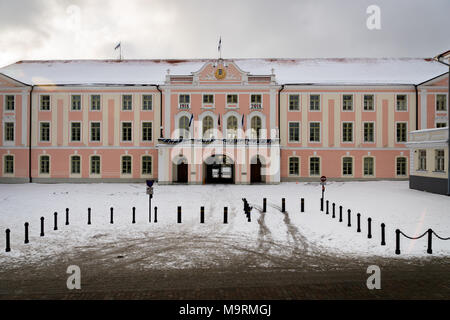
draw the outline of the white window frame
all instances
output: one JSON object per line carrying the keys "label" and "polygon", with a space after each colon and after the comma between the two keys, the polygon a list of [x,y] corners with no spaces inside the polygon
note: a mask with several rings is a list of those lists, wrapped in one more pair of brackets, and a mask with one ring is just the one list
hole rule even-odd
{"label": "white window frame", "polygon": [[[146,177],[152,177],[153,175],[154,170],[153,169],[154,164],[153,160],[153,156],[149,154],[143,154],[142,156],[141,154],[140,170],[141,176]],[[151,173],[144,173],[143,171],[144,157],[150,157],[151,161]]]}
{"label": "white window frame", "polygon": [[[39,140],[37,140],[41,143],[51,143],[52,137],[52,130],[51,121],[39,121]],[[43,124],[45,123],[49,124],[49,140],[42,140],[42,124]]]}
{"label": "white window frame", "polygon": [[[300,112],[301,110],[301,94],[299,93],[289,93],[288,96],[288,111],[291,112]],[[292,96],[298,96],[298,109],[291,109],[290,104],[291,95]]]}
{"label": "white window frame", "polygon": [[[69,141],[71,142],[78,143],[83,141],[83,125],[81,121],[70,121],[69,132],[69,137],[70,137]],[[72,131],[72,127],[74,123],[79,123],[80,125],[80,140],[73,140]]]}
{"label": "white window frame", "polygon": [[[322,141],[322,128],[321,121],[310,121],[308,124],[308,142],[311,143],[321,143]],[[311,141],[311,124],[313,123],[318,123],[319,125],[319,141]]]}
{"label": "white window frame", "polygon": [[[308,96],[308,111],[311,112],[321,112],[322,110],[322,95],[317,93],[310,93]],[[320,109],[316,110],[311,109],[311,96],[319,96],[319,108]]]}
{"label": "white window frame", "polygon": [[[299,121],[289,121],[288,124],[288,142],[291,143],[301,143],[301,122]],[[290,133],[291,124],[294,124],[292,123],[298,124],[298,141],[296,140],[291,140]]]}
{"label": "white window frame", "polygon": [[[102,156],[99,154],[91,154],[89,157],[89,176],[92,177],[97,178],[101,177],[102,173]],[[96,156],[99,157],[100,163],[100,168],[99,173],[92,173],[92,158]]]}
{"label": "white window frame", "polygon": [[[95,143],[99,143],[102,142],[102,121],[90,121],[89,124],[89,142]],[[92,140],[92,125],[93,123],[97,123],[100,124],[100,129],[99,127],[100,133],[100,139],[98,140]]]}
{"label": "white window frame", "polygon": [[[355,108],[355,95],[352,93],[344,93],[346,94],[342,94],[341,103],[342,103],[341,110],[343,112],[354,112]],[[352,108],[349,110],[344,110],[344,96],[350,96],[352,97],[351,102],[352,100]]]}
{"label": "white window frame", "polygon": [[[362,96],[362,112],[375,112],[376,110],[376,95],[373,93],[363,93]],[[365,105],[364,106],[365,96],[372,96],[373,98],[373,109],[369,110],[364,109]]]}
{"label": "white window frame", "polygon": [[[42,154],[40,154],[38,158],[38,174],[39,176],[43,176],[47,177],[51,175],[51,158],[50,154],[44,153]],[[49,160],[49,166],[48,164],[49,171],[50,172],[46,173],[41,172],[41,160],[43,156],[47,156]]]}
{"label": "white window frame", "polygon": [[[202,93],[201,100],[202,98],[202,108],[207,109],[211,109],[215,108],[215,94],[213,93]],[[212,103],[206,102],[204,102],[204,97],[206,96],[212,96],[213,98],[213,99]]]}
{"label": "white window frame", "polygon": [[[124,112],[132,112],[133,110],[133,94],[128,94],[125,93],[121,94],[121,111]],[[131,98],[131,108],[129,109],[124,109],[124,106],[125,96],[130,96]]]}
{"label": "white window frame", "polygon": [[[239,94],[237,93],[227,93],[225,94],[226,108],[233,109],[238,109],[239,107]],[[231,95],[238,97],[237,98],[237,102],[235,103],[228,103],[228,96]]]}
{"label": "white window frame", "polygon": [[[73,93],[71,94],[70,95],[70,112],[81,112],[83,107],[83,102],[82,104],[83,98],[83,96],[81,94],[77,93]],[[73,97],[75,96],[79,96],[80,98],[80,109],[73,109]]]}
{"label": "white window frame", "polygon": [[[69,176],[72,177],[81,177],[82,173],[82,156],[79,154],[71,154],[69,157]],[[79,157],[80,164],[79,165],[79,173],[73,173],[72,170],[73,169],[72,164],[73,157]]]}
{"label": "white window frame", "polygon": [[[178,93],[177,97],[178,109],[181,110],[190,110],[191,108],[192,99],[191,94],[187,93]],[[180,97],[182,96],[189,96],[189,101],[188,103],[184,102],[182,104],[180,101]],[[183,105],[187,105],[187,107],[180,107]]]}
{"label": "white window frame", "polygon": [[[3,167],[3,176],[11,177],[15,175],[16,170],[15,165],[16,163],[15,159],[15,155],[13,154],[9,154],[7,153],[3,155],[2,163]],[[6,172],[6,157],[9,156],[13,158],[13,172]]]}
{"label": "white window frame", "polygon": [[[252,110],[262,110],[263,108],[263,94],[261,93],[250,93],[249,96],[249,109]],[[260,103],[256,102],[252,102],[252,96],[259,96],[261,97],[261,101]]]}
{"label": "white window frame", "polygon": [[[102,110],[102,95],[99,93],[90,93],[89,96],[89,111],[92,112],[101,112]],[[95,111],[92,107],[92,100],[93,96],[99,96],[99,107],[98,111],[96,108]]]}
{"label": "white window frame", "polygon": [[[398,144],[404,144],[408,142],[408,128],[409,126],[407,121],[395,121],[395,143]],[[406,140],[403,142],[398,141],[397,127],[399,123],[405,123],[406,125],[406,135],[405,133]]]}
{"label": "white window frame", "polygon": [[[354,156],[350,155],[343,155],[341,158],[341,177],[354,177],[355,171],[355,161]],[[352,173],[350,174],[344,174],[344,159],[346,158],[351,158],[352,160],[352,164],[351,169],[352,167]]]}
{"label": "white window frame", "polygon": [[[153,138],[154,134],[153,134],[154,132],[153,121],[148,121],[144,120],[142,121],[141,122],[141,128],[140,132],[141,138],[141,142],[145,143],[149,143],[153,142]],[[144,123],[150,123],[151,125],[151,139],[149,140],[144,140],[144,133],[143,131],[144,127]]]}
{"label": "white window frame", "polygon": [[[133,121],[121,121],[120,124],[120,142],[123,143],[133,143],[134,137],[133,125]],[[124,128],[123,127],[124,123],[130,123],[131,125],[131,140],[123,140],[123,136],[124,130],[123,132]]]}
{"label": "white window frame", "polygon": [[[316,177],[321,176],[322,170],[322,160],[320,156],[316,155],[312,155],[308,157],[308,173],[309,177]],[[319,172],[320,173],[311,175],[311,159],[314,158],[318,158],[319,160]]]}
{"label": "white window frame", "polygon": [[[448,111],[448,104],[449,106],[448,97],[448,93],[436,93],[435,96],[435,112],[438,113],[447,113]],[[438,110],[437,107],[437,97],[440,95],[445,96],[446,101],[445,108],[447,109],[443,110]]]}
{"label": "white window frame", "polygon": [[[376,142],[376,122],[374,121],[363,121],[362,124],[362,143],[367,144],[375,144]],[[365,123],[372,123],[373,125],[373,141],[365,141],[365,129],[364,127]]]}
{"label": "white window frame", "polygon": [[[366,155],[362,156],[362,176],[365,177],[376,177],[376,160],[375,156],[371,155]],[[370,175],[365,174],[364,162],[366,158],[372,158],[373,160],[373,173],[374,174]]]}
{"label": "white window frame", "polygon": [[[52,102],[52,96],[49,94],[44,94],[40,93],[38,97],[39,101],[39,111],[42,112],[51,112],[52,110],[52,106],[51,108]],[[42,109],[42,97],[44,96],[48,96],[49,98],[49,109],[47,110]]]}
{"label": "white window frame", "polygon": [[[397,93],[399,94],[395,94],[395,112],[408,112],[409,108],[408,103],[409,105],[409,99],[408,94],[404,93]],[[405,101],[406,107],[406,109],[404,110],[399,110],[398,107],[398,96],[400,95],[404,95],[406,98],[406,103]]]}
{"label": "white window frame", "polygon": [[[409,168],[408,167],[408,157],[407,157],[403,155],[399,155],[395,157],[395,164],[394,168],[395,172],[395,177],[408,177]],[[397,174],[397,162],[399,158],[404,158],[406,159],[405,164],[406,165],[405,170],[405,175],[401,175]]]}
{"label": "white window frame", "polygon": [[[300,156],[292,155],[291,154],[288,158],[288,164],[287,168],[288,172],[288,176],[293,177],[300,177],[301,171],[301,161]],[[291,174],[290,167],[291,159],[292,159],[295,158],[298,160],[298,173],[296,174]]]}
{"label": "white window frame", "polygon": [[[142,106],[141,107],[141,111],[147,112],[149,111],[153,111],[154,99],[155,101],[155,95],[153,93],[149,94],[147,93],[143,93],[141,98],[141,102]],[[144,109],[144,97],[146,96],[150,96],[151,98],[151,105],[150,109]]]}
{"label": "white window frame", "polygon": [[[133,156],[130,154],[122,154],[120,158],[120,176],[123,177],[131,177],[133,174]],[[131,158],[131,162],[130,173],[123,173],[123,158],[125,157],[129,157]]]}
{"label": "white window frame", "polygon": [[[3,108],[4,113],[15,113],[16,109],[16,96],[13,94],[5,94],[4,97],[4,110]],[[11,110],[7,109],[8,103],[8,97],[12,97],[11,96],[13,97],[13,109]]]}
{"label": "white window frame", "polygon": [[[354,121],[342,121],[341,124],[341,143],[344,144],[354,144],[355,142],[355,128]],[[344,123],[348,123],[352,124],[352,141],[344,141]]]}
{"label": "white window frame", "polygon": [[[15,121],[4,121],[3,124],[3,141],[4,145],[14,145],[16,140],[16,126]],[[7,140],[7,124],[12,124],[13,126],[13,139],[11,140]]]}

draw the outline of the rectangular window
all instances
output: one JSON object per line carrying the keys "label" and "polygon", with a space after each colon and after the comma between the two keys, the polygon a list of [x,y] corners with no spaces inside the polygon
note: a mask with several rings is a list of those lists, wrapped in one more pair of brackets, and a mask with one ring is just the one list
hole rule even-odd
{"label": "rectangular window", "polygon": [[320,95],[310,95],[310,110],[313,111],[319,111],[320,109]]}
{"label": "rectangular window", "polygon": [[436,111],[445,111],[447,110],[447,106],[446,95],[442,94],[437,94],[436,97]]}
{"label": "rectangular window", "polygon": [[50,140],[50,123],[48,122],[41,122],[40,125],[40,141],[45,142],[49,142]]}
{"label": "rectangular window", "polygon": [[262,107],[262,95],[258,94],[252,94],[251,97],[251,109],[261,109]]}
{"label": "rectangular window", "polygon": [[444,157],[444,150],[435,150],[435,171],[442,172],[446,171],[445,170]]}
{"label": "rectangular window", "polygon": [[122,174],[131,174],[132,172],[132,165],[131,156],[123,156],[122,159]]}
{"label": "rectangular window", "polygon": [[227,104],[237,104],[238,102],[238,95],[236,94],[228,94],[227,97]]}
{"label": "rectangular window", "polygon": [[350,157],[344,157],[343,160],[343,174],[344,176],[348,176],[353,174],[353,159]]}
{"label": "rectangular window", "polygon": [[203,103],[206,104],[213,104],[214,102],[214,95],[210,94],[204,94],[203,97]]}
{"label": "rectangular window", "polygon": [[320,126],[321,126],[320,122],[310,122],[309,126],[310,126],[309,142],[320,142]]}
{"label": "rectangular window", "polygon": [[364,95],[364,111],[373,111],[374,109],[374,95]]}
{"label": "rectangular window", "polygon": [[396,125],[396,139],[397,143],[403,143],[407,141],[407,123],[405,122],[398,122]]}
{"label": "rectangular window", "polygon": [[320,158],[318,157],[311,157],[310,160],[310,176],[316,176],[320,175]]}
{"label": "rectangular window", "polygon": [[422,170],[425,171],[426,169],[426,150],[419,150],[418,152],[419,156],[418,154],[419,159],[418,164],[418,170]]}
{"label": "rectangular window", "polygon": [[50,170],[50,160],[49,156],[41,156],[40,159],[40,173],[43,174],[49,174]]}
{"label": "rectangular window", "polygon": [[365,143],[373,143],[374,141],[374,123],[372,122],[364,122],[363,127],[364,125],[364,136],[363,138]]}
{"label": "rectangular window", "polygon": [[13,174],[14,172],[14,156],[10,155],[6,155],[4,158],[4,173],[7,174]]}
{"label": "rectangular window", "polygon": [[81,110],[81,95],[72,95],[71,98],[71,110],[73,111],[77,111]]}
{"label": "rectangular window", "polygon": [[5,141],[13,142],[14,140],[14,123],[12,122],[5,122],[5,130],[4,128],[5,134]]}
{"label": "rectangular window", "polygon": [[352,111],[353,109],[353,95],[343,95],[343,103],[342,110],[347,111]]}
{"label": "rectangular window", "polygon": [[72,122],[71,125],[71,141],[76,142],[82,141],[81,140],[81,123],[79,122]]}
{"label": "rectangular window", "polygon": [[13,95],[6,95],[6,111],[14,111],[15,109],[15,96]]}
{"label": "rectangular window", "polygon": [[91,111],[99,111],[101,107],[101,102],[100,95],[91,95]]}
{"label": "rectangular window", "polygon": [[190,107],[190,95],[186,94],[180,94],[179,97],[179,108],[182,109],[189,109]]}
{"label": "rectangular window", "polygon": [[292,111],[296,111],[300,110],[299,101],[299,95],[297,94],[291,94],[293,95],[289,95],[289,110]]}
{"label": "rectangular window", "polygon": [[437,122],[436,124],[436,128],[440,128],[447,127],[447,123],[445,122]]}
{"label": "rectangular window", "polygon": [[353,142],[353,123],[349,122],[343,122],[342,125],[342,141],[345,142]]}
{"label": "rectangular window", "polygon": [[100,174],[100,156],[92,156],[91,159],[91,174]]}
{"label": "rectangular window", "polygon": [[365,157],[363,161],[364,161],[363,166],[364,166],[363,168],[364,172],[364,176],[373,176],[374,174],[374,158],[372,157]]}
{"label": "rectangular window", "polygon": [[92,122],[91,125],[91,141],[94,142],[99,142],[101,138],[101,126],[100,122]]}
{"label": "rectangular window", "polygon": [[71,159],[71,173],[74,174],[80,174],[81,172],[81,161],[80,156],[72,156]]}
{"label": "rectangular window", "polygon": [[148,111],[152,110],[152,95],[143,95],[142,100],[143,98],[142,105],[142,109],[146,111]]}
{"label": "rectangular window", "polygon": [[405,157],[398,157],[396,161],[396,172],[398,176],[406,176],[407,169],[406,171],[407,164],[407,161]]}
{"label": "rectangular window", "polygon": [[145,175],[151,175],[152,173],[152,160],[151,156],[143,156],[142,161],[142,174]]}
{"label": "rectangular window", "polygon": [[130,122],[123,122],[122,125],[122,141],[127,142],[133,141],[132,140],[132,123]]}
{"label": "rectangular window", "polygon": [[407,111],[407,96],[403,94],[400,94],[396,96],[396,110],[399,111]]}
{"label": "rectangular window", "polygon": [[142,140],[145,141],[152,141],[152,122],[143,122],[142,125]]}
{"label": "rectangular window", "polygon": [[290,122],[289,125],[289,142],[299,142],[300,140],[300,123],[298,122]]}
{"label": "rectangular window", "polygon": [[297,157],[290,157],[289,160],[289,174],[292,175],[299,175],[299,158]]}
{"label": "rectangular window", "polygon": [[41,95],[40,98],[40,110],[45,111],[46,111],[50,110],[50,96],[48,95]]}
{"label": "rectangular window", "polygon": [[132,95],[122,95],[122,110],[127,111],[131,111],[132,109]]}

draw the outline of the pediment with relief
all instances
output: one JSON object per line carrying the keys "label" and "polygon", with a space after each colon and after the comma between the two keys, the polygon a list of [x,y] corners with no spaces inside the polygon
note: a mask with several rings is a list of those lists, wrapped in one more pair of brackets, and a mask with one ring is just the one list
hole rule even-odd
{"label": "pediment with relief", "polygon": [[198,72],[193,73],[194,77],[198,79],[199,82],[240,82],[244,80],[248,74],[237,67],[234,62],[219,60],[218,61],[206,63]]}

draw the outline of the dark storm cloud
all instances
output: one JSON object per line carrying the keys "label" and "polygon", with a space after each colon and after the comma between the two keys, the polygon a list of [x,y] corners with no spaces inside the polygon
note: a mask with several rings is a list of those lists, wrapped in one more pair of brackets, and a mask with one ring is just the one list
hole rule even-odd
{"label": "dark storm cloud", "polygon": [[[180,1],[173,0],[101,1],[78,0],[74,1],[25,0],[11,1],[0,0],[0,65],[24,59],[115,58],[117,54],[112,50],[117,41],[121,41],[125,58],[178,58],[217,57],[217,39],[222,36],[223,57],[341,57],[432,56],[450,48],[448,33],[450,26],[450,0],[389,0],[305,1],[283,0],[273,1],[251,0],[230,0],[226,1],[204,0]],[[366,25],[366,8],[373,3],[381,8],[381,30],[367,30]]]}

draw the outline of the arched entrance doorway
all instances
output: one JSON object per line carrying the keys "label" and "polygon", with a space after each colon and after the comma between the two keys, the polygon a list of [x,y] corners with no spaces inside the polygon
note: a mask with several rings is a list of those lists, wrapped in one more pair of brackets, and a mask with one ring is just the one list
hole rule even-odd
{"label": "arched entrance doorway", "polygon": [[207,184],[219,184],[234,183],[234,163],[231,158],[225,155],[212,155],[205,160],[204,165],[204,182]]}
{"label": "arched entrance doorway", "polygon": [[173,182],[180,183],[187,183],[188,181],[188,166],[187,159],[184,157],[179,157],[175,163],[173,165],[173,169],[172,173],[173,177]]}
{"label": "arched entrance doorway", "polygon": [[265,183],[266,181],[266,176],[262,174],[262,169],[265,164],[264,159],[262,159],[258,154],[251,159],[250,168],[250,183]]}

